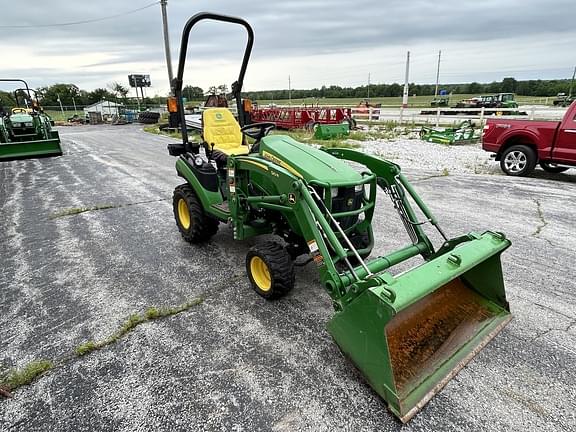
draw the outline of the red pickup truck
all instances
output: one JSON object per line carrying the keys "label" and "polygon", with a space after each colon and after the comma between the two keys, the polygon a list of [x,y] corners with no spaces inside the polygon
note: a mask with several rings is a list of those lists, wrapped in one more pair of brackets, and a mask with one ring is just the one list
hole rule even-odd
{"label": "red pickup truck", "polygon": [[572,166],[576,166],[576,101],[570,105],[561,122],[551,121],[543,121],[492,119],[487,120],[482,136],[482,148],[489,152],[495,153],[496,160],[500,162],[500,167],[507,175],[516,176],[525,176],[531,173],[538,163],[545,171],[555,173],[563,172]]}

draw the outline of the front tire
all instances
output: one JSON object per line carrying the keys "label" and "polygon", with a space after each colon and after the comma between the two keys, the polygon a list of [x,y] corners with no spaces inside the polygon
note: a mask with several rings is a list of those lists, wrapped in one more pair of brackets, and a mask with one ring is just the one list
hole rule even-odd
{"label": "front tire", "polygon": [[189,184],[184,184],[176,187],[173,196],[173,209],[176,222],[183,239],[190,243],[201,243],[209,240],[218,230],[219,221],[211,217],[206,214],[199,199],[192,188]]}
{"label": "front tire", "polygon": [[254,290],[261,296],[267,299],[274,299],[279,298],[287,294],[294,286],[295,278],[293,262],[290,255],[285,247],[275,242],[268,242],[261,245],[257,245],[252,247],[247,254],[246,259],[246,268],[249,279]]}
{"label": "front tire", "polygon": [[536,165],[537,157],[534,151],[529,147],[525,145],[514,145],[505,150],[502,155],[500,161],[500,167],[505,174],[512,176],[527,176],[532,172]]}
{"label": "front tire", "polygon": [[545,162],[540,162],[540,167],[545,171],[551,173],[560,173],[564,172],[569,169],[568,167],[564,167],[558,166],[556,164]]}

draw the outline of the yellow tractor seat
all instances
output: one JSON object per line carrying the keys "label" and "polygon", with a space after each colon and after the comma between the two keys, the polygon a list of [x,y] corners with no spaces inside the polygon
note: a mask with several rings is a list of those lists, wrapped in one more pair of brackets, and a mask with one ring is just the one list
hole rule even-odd
{"label": "yellow tractor seat", "polygon": [[230,111],[226,108],[209,108],[204,111],[202,115],[203,127],[203,139],[211,150],[213,144],[215,149],[227,155],[244,155],[249,153],[249,146],[244,143],[243,135],[240,126]]}

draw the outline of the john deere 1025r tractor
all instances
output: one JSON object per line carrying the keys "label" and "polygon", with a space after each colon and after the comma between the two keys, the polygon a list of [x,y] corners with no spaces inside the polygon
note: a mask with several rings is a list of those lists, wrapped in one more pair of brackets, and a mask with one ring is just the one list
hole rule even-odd
{"label": "john deere 1025r tractor", "polygon": [[[256,245],[246,255],[246,270],[253,289],[264,298],[273,299],[286,295],[294,285],[294,259],[308,253],[316,265],[327,294],[331,297],[335,312],[327,328],[341,349],[359,369],[376,392],[386,400],[391,411],[405,423],[487,343],[502,329],[511,318],[503,284],[500,255],[510,244],[503,234],[495,232],[470,233],[451,239],[446,238],[433,215],[395,164],[351,149],[318,149],[281,135],[265,136],[274,126],[268,122],[241,127],[226,108],[210,108],[203,112],[203,142],[191,143],[184,127],[182,144],[169,145],[170,154],[177,156],[176,170],[186,182],[175,189],[173,204],[177,225],[184,239],[192,244],[207,241],[216,233],[220,223],[230,223],[235,239],[241,240],[264,234],[277,236],[278,240]],[[374,245],[373,222],[379,195],[390,198],[408,234],[410,244],[388,254],[368,259]],[[201,20],[216,20],[242,25],[249,35],[238,80],[232,86],[238,107],[241,112],[241,89],[253,41],[253,32],[247,21],[237,18],[202,12],[188,20],[183,32],[178,73],[173,83],[176,100],[181,101],[183,76],[190,29]],[[396,277],[386,270],[415,256],[422,256],[422,264]],[[426,222],[436,228],[445,240],[436,250],[423,229]],[[181,124],[185,124],[183,106],[179,103]],[[246,135],[256,140],[251,146],[247,144]]]}
{"label": "john deere 1025r tractor", "polygon": [[[41,109],[36,98],[32,96],[33,92],[25,81],[17,79],[0,79],[0,82],[17,82],[22,83],[26,86],[14,92],[16,107],[5,107],[0,100],[0,161],[5,160],[54,156],[62,155],[58,132],[52,129],[52,121]],[[25,103],[20,103],[22,96]]]}

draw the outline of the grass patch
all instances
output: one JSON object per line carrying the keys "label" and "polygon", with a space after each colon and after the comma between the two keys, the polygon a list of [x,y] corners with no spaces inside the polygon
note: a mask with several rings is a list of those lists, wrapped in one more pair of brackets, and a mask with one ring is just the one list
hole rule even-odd
{"label": "grass patch", "polygon": [[62,210],[58,212],[53,213],[49,218],[52,219],[69,216],[76,215],[85,212],[92,211],[109,209],[118,207],[118,205],[113,205],[99,205],[88,207],[84,207],[70,208]]}
{"label": "grass patch", "polygon": [[71,216],[86,212],[93,211],[109,209],[127,207],[135,205],[152,203],[157,202],[170,200],[172,198],[163,198],[161,199],[149,200],[130,203],[118,204],[112,204],[96,205],[88,207],[81,207],[64,209],[60,211],[54,213],[49,216],[49,219],[54,219],[62,217]]}
{"label": "grass patch", "polygon": [[199,297],[177,306],[171,307],[150,307],[142,314],[137,313],[131,314],[113,334],[100,341],[88,341],[76,347],[74,351],[79,358],[94,351],[105,347],[114,343],[140,325],[148,321],[160,319],[178,314],[188,310],[191,308],[200,304],[204,301],[204,297]]}
{"label": "grass patch", "polygon": [[33,381],[38,377],[42,375],[54,367],[54,364],[48,360],[37,360],[29,363],[21,369],[13,369],[9,371],[4,379],[0,384],[3,387],[8,391],[13,391],[20,387],[30,384]]}
{"label": "grass patch", "polygon": [[200,296],[179,305],[172,307],[150,307],[142,314],[131,314],[112,335],[100,341],[94,341],[92,340],[85,342],[74,349],[75,356],[68,354],[59,358],[54,362],[47,360],[42,360],[34,361],[30,363],[22,369],[8,369],[0,362],[0,395],[9,398],[13,396],[10,392],[21,386],[29,384],[34,380],[55,367],[55,362],[57,366],[62,366],[76,358],[81,357],[115,342],[139,325],[145,322],[175,315],[188,310],[204,302],[206,298],[217,293],[230,283],[240,280],[244,275],[236,275],[221,283],[216,284],[210,287]]}
{"label": "grass patch", "polygon": [[89,341],[82,344],[75,348],[75,352],[78,356],[82,356],[91,352],[98,348],[97,344],[93,341]]}

